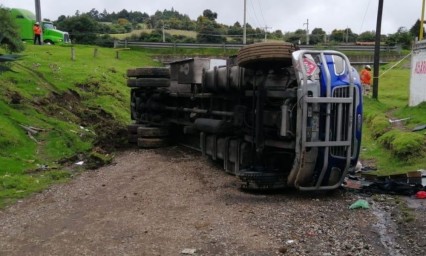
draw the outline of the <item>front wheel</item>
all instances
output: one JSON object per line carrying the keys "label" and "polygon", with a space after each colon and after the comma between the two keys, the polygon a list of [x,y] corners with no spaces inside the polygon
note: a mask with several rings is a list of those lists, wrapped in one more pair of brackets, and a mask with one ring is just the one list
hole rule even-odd
{"label": "front wheel", "polygon": [[44,44],[51,45],[55,44],[52,42],[54,41],[49,40],[44,40]]}

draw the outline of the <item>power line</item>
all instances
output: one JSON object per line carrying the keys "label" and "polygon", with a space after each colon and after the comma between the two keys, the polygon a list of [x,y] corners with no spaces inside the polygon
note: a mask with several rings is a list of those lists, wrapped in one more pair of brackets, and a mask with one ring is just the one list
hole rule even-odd
{"label": "power line", "polygon": [[256,14],[255,7],[254,9],[253,1],[249,1],[251,5],[251,9],[252,8],[255,19],[256,22],[255,27],[263,27],[259,25],[262,23],[260,23]]}
{"label": "power line", "polygon": [[265,26],[266,26],[266,21],[264,17],[261,5],[259,1],[260,0],[257,0],[257,1],[261,15],[263,21]]}
{"label": "power line", "polygon": [[362,31],[365,19],[371,2],[371,0],[369,0],[364,14],[364,17],[363,17],[360,29],[360,31],[358,32],[362,33]]}

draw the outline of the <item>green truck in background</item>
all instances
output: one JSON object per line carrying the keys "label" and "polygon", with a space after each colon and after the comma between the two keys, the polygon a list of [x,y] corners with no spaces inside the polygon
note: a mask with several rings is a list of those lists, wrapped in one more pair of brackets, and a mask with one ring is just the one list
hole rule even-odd
{"label": "green truck in background", "polygon": [[[20,33],[22,41],[32,41],[34,37],[33,31],[33,27],[36,21],[35,15],[31,12],[27,10],[23,9],[12,8],[10,11],[12,16],[15,20],[16,24],[20,27]],[[55,44],[70,43],[70,40],[68,32],[61,31],[56,29],[52,22],[45,20],[41,22],[42,28],[43,42],[47,44]]]}

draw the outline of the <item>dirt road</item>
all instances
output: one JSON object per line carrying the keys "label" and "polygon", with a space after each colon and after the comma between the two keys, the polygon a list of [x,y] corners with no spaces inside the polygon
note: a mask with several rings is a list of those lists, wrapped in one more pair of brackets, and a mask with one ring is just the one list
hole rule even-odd
{"label": "dirt road", "polygon": [[[367,197],[350,192],[338,191],[332,194],[322,193],[303,193],[289,190],[266,194],[256,194],[240,191],[237,179],[223,172],[221,167],[194,152],[178,147],[150,151],[134,149],[118,154],[114,164],[95,171],[85,172],[66,184],[57,185],[44,192],[24,200],[0,212],[0,255],[182,255],[186,253],[190,255],[385,255],[423,255],[426,248],[425,233],[426,227],[424,217],[425,207],[421,205],[408,213],[419,215],[409,223],[401,219],[400,199],[388,196]],[[360,198],[368,200],[372,208],[365,210],[349,210],[348,206]]]}

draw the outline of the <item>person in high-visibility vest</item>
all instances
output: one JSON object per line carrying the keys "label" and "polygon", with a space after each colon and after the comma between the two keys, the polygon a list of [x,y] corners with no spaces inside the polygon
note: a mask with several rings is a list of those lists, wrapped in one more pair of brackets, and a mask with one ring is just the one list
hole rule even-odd
{"label": "person in high-visibility vest", "polygon": [[371,67],[368,65],[366,65],[362,71],[361,69],[360,75],[361,83],[363,87],[363,95],[369,96],[370,95],[371,87]]}
{"label": "person in high-visibility vest", "polygon": [[36,22],[33,27],[34,37],[34,44],[35,44],[39,43],[37,44],[41,45],[41,36],[42,30],[40,26],[39,22]]}

